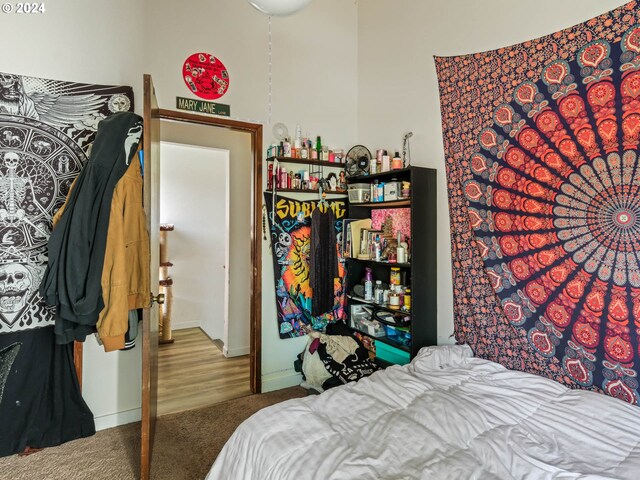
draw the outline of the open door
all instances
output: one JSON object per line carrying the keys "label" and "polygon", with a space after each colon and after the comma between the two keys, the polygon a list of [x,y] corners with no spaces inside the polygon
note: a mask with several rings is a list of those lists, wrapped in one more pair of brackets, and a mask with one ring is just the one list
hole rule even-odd
{"label": "open door", "polygon": [[143,116],[144,120],[143,140],[144,156],[144,195],[143,199],[150,239],[150,285],[153,299],[149,308],[145,308],[143,313],[142,392],[141,450],[141,480],[148,480],[150,476],[150,465],[155,429],[157,406],[158,348],[158,302],[162,303],[158,296],[159,284],[159,211],[160,121],[157,101],[151,76],[145,73],[144,82]]}

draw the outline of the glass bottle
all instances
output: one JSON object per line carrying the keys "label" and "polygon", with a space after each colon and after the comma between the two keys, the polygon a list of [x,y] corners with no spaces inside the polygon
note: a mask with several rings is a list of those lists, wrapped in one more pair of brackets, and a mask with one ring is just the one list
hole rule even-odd
{"label": "glass bottle", "polygon": [[384,290],[381,283],[381,280],[376,280],[376,282],[374,292],[374,303],[379,304],[383,304],[383,302]]}

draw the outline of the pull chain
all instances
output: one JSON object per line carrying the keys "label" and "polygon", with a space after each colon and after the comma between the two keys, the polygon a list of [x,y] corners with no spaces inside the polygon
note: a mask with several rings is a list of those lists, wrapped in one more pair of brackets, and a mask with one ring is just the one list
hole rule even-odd
{"label": "pull chain", "polygon": [[264,203],[262,206],[262,224],[263,236],[263,240],[267,240],[266,232],[267,212],[266,206]]}

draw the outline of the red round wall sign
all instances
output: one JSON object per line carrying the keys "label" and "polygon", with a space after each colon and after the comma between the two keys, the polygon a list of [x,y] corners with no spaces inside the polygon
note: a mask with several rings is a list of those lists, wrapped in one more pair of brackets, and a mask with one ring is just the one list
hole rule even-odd
{"label": "red round wall sign", "polygon": [[190,55],[185,61],[183,66],[182,73],[185,83],[192,93],[203,99],[210,100],[219,98],[227,92],[230,80],[228,72],[224,64],[217,58],[213,55],[201,52]]}

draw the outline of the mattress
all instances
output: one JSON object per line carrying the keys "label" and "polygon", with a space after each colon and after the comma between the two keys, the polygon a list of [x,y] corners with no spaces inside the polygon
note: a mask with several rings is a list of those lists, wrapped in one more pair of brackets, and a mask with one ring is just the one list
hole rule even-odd
{"label": "mattress", "polygon": [[207,476],[208,480],[394,479],[640,479],[640,408],[611,397],[583,390],[572,390],[544,377],[509,370],[498,364],[473,357],[467,346],[424,347],[410,364],[390,367],[357,382],[332,389],[321,394],[287,401],[261,410],[241,424],[225,445]]}

